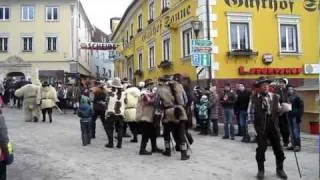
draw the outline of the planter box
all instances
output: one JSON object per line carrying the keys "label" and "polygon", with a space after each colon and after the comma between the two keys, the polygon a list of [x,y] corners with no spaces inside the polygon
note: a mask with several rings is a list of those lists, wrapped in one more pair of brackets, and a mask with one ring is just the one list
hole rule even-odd
{"label": "planter box", "polygon": [[318,135],[320,131],[319,132],[320,124],[319,122],[309,122],[310,132],[310,134],[317,135]]}
{"label": "planter box", "polygon": [[140,78],[143,74],[143,71],[141,70],[136,70],[134,73],[134,75],[140,76]]}
{"label": "planter box", "polygon": [[162,61],[158,66],[158,68],[168,68],[172,66],[172,62],[170,61]]}
{"label": "planter box", "polygon": [[258,52],[254,52],[251,50],[233,50],[235,51],[231,51],[227,52],[228,57],[229,56],[234,56],[245,57],[249,56],[247,57],[254,56],[258,56]]}

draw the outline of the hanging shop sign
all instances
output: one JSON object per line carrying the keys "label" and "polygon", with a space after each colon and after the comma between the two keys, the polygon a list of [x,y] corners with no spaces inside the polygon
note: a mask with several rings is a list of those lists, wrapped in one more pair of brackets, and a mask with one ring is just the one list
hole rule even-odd
{"label": "hanging shop sign", "polygon": [[240,66],[239,69],[239,74],[242,75],[298,75],[302,73],[303,73],[304,68],[251,68],[247,70],[246,70],[244,66]]}
{"label": "hanging shop sign", "polygon": [[86,43],[81,43],[80,46],[81,49],[97,50],[116,50],[119,45],[117,45],[113,43],[105,43],[89,42],[84,42]]}
{"label": "hanging shop sign", "polygon": [[[255,8],[258,10],[257,11],[270,9],[276,12],[279,10],[285,10],[289,9],[291,13],[293,12],[296,1],[294,0],[224,0],[226,4],[230,7],[240,7],[251,8]],[[310,12],[315,12],[318,6],[320,7],[320,3],[316,0],[300,0],[303,1],[303,5],[304,9]]]}

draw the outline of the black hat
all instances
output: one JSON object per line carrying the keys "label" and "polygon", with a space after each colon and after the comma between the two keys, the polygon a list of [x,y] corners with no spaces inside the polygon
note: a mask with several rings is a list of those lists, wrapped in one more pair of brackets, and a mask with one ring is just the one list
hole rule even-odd
{"label": "black hat", "polygon": [[256,83],[258,86],[264,83],[268,83],[269,84],[273,81],[263,76],[261,77],[259,77],[256,81]]}
{"label": "black hat", "polygon": [[153,80],[152,79],[148,79],[146,80],[145,81],[145,86],[148,86],[154,84]]}
{"label": "black hat", "polygon": [[45,80],[42,84],[42,86],[49,86],[49,83],[46,81]]}
{"label": "black hat", "polygon": [[167,82],[172,80],[172,77],[169,75],[164,75],[164,76],[159,78],[159,80],[163,82]]}
{"label": "black hat", "polygon": [[126,78],[123,78],[122,83],[129,83],[129,82],[128,78],[124,77]]}

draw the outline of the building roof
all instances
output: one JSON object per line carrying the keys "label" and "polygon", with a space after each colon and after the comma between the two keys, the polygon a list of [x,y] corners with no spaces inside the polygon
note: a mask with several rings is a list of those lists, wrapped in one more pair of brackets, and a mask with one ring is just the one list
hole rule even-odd
{"label": "building roof", "polygon": [[111,41],[112,40],[113,40],[115,36],[118,32],[123,22],[129,13],[131,9],[132,9],[136,2],[140,1],[138,0],[132,0],[131,4],[129,5],[121,19],[118,25],[117,26],[116,30],[115,31],[112,35]]}
{"label": "building roof", "polygon": [[92,41],[95,42],[103,42],[104,38],[106,38],[106,42],[109,42],[109,36],[100,29],[98,27],[94,26],[94,32],[92,37]]}

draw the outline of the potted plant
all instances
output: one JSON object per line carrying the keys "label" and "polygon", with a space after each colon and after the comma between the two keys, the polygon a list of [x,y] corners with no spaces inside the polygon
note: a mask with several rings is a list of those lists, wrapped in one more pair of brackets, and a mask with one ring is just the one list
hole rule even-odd
{"label": "potted plant", "polygon": [[234,50],[227,52],[228,57],[229,56],[257,56],[258,54],[258,52],[255,52],[251,49],[236,49],[238,50]]}
{"label": "potted plant", "polygon": [[319,119],[317,120],[310,120],[309,122],[310,134],[317,135],[320,133],[320,126]]}
{"label": "potted plant", "polygon": [[135,71],[134,75],[140,76],[140,78],[143,74],[143,71],[139,69]]}
{"label": "potted plant", "polygon": [[168,68],[172,66],[172,62],[170,61],[162,61],[158,66],[158,68]]}

